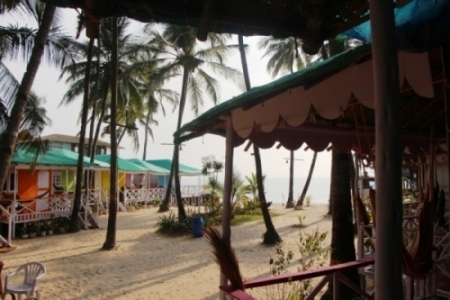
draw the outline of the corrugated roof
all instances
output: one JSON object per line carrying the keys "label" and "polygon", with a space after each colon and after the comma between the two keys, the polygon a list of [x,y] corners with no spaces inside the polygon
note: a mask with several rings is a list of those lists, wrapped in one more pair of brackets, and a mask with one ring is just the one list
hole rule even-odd
{"label": "corrugated roof", "polygon": [[131,158],[133,159],[127,159],[134,164],[138,165],[148,170],[148,173],[159,175],[168,175],[170,174],[170,170],[168,171],[167,169],[159,167],[153,164],[151,164],[141,159],[135,158]]}
{"label": "corrugated roof", "polygon": [[[179,169],[180,175],[187,176],[195,176],[202,175],[202,171],[199,169],[189,166],[180,163],[179,165]],[[172,162],[170,159],[158,159],[154,160],[146,160],[146,162],[164,169],[168,171],[170,173]]]}
{"label": "corrugated roof", "polygon": [[[14,154],[11,163],[16,164],[34,165],[36,163],[37,166],[57,166],[72,167],[76,167],[78,162],[78,153],[68,150],[56,150],[48,151],[44,154],[37,157],[37,161],[35,158],[35,154],[32,150],[28,151],[23,148],[19,148]],[[100,161],[95,160],[92,164],[89,158],[85,156],[84,163],[84,167],[98,168],[106,168],[110,165]]]}
{"label": "corrugated roof", "polygon": [[[118,169],[121,171],[139,173],[146,173],[147,169],[139,165],[132,163],[132,162],[122,158],[118,157],[117,159],[118,165]],[[96,155],[96,159],[107,163],[110,164],[111,155],[110,154],[106,154],[104,155]]]}

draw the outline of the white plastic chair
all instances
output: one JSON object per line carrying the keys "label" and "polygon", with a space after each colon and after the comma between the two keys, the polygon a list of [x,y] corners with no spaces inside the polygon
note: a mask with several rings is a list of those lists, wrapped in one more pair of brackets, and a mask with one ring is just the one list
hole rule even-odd
{"label": "white plastic chair", "polygon": [[[46,272],[46,268],[42,263],[38,262],[29,262],[18,267],[16,271],[7,275],[5,278],[5,282],[4,295],[10,293],[14,294],[18,294],[18,299],[20,300],[22,293],[28,297],[35,297],[39,300],[39,293],[37,283],[38,280],[45,276]],[[15,285],[9,285],[10,280],[14,276],[20,276],[19,272],[23,272],[23,282],[19,284]]]}

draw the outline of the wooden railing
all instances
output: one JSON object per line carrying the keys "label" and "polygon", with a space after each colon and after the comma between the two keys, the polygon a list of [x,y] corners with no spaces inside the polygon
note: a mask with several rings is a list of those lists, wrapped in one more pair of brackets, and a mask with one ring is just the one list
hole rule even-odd
{"label": "wooden railing", "polygon": [[[299,281],[324,276],[312,290],[305,299],[310,300],[314,299],[321,290],[328,282],[333,281],[333,299],[339,300],[339,288],[340,284],[344,284],[366,299],[374,299],[374,295],[368,293],[341,274],[342,272],[353,269],[362,268],[374,264],[374,258],[367,258],[361,260],[345,263],[319,269],[287,274],[271,277],[255,279],[244,282],[244,286],[246,290],[254,288]],[[236,289],[229,285],[219,287],[221,291],[226,294],[237,300],[256,300],[251,295],[242,290]]]}

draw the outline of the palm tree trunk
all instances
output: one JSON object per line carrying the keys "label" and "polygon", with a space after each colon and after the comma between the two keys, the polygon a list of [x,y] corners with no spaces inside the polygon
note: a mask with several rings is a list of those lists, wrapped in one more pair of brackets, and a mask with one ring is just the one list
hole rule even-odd
{"label": "palm tree trunk", "polygon": [[146,160],[147,145],[148,141],[148,128],[151,114],[150,109],[147,113],[145,127],[144,139],[143,152],[143,160]]}
{"label": "palm tree trunk", "polygon": [[303,206],[304,199],[306,195],[312,176],[315,166],[317,156],[317,152],[314,152],[313,158],[311,163],[307,179],[305,183],[305,185],[303,189],[300,197],[297,202],[296,206]]}
{"label": "palm tree trunk", "polygon": [[[175,194],[176,194],[179,217],[181,219],[186,217],[186,215],[182,201],[181,197],[181,193],[179,177],[179,145],[174,145],[174,150],[169,180],[164,201],[161,205],[159,210],[160,212],[167,211],[169,207],[172,185],[172,181],[175,180]],[[181,127],[181,124],[184,111],[187,93],[187,88],[189,76],[189,71],[184,67],[183,75],[181,97],[180,95],[179,113],[178,117],[177,130]]]}
{"label": "palm tree trunk", "polygon": [[[356,260],[356,256],[354,242],[352,214],[351,193],[350,188],[350,170],[349,166],[351,158],[351,154],[337,152],[336,150],[332,150],[332,187],[331,189],[333,202],[332,227],[331,255],[330,260],[330,265],[335,265]],[[355,292],[346,286],[340,284],[339,291],[339,299],[353,299]],[[358,271],[355,269],[341,273],[358,286],[359,286]],[[332,285],[330,282],[329,288],[322,299],[332,299]]]}
{"label": "palm tree trunk", "polygon": [[[345,51],[345,45],[342,41],[330,40],[328,42],[328,52],[327,52],[325,47],[323,44],[322,49],[322,53],[323,59],[326,59],[333,56]],[[327,215],[332,215],[333,211],[333,207],[335,207],[333,203],[332,191],[333,181],[333,176],[331,176],[330,187],[329,209]]]}
{"label": "palm tree trunk", "polygon": [[[263,181],[262,169],[261,160],[259,149],[257,146],[253,145],[254,156],[255,158],[256,172],[258,192],[258,198],[260,202],[264,221],[266,227],[266,231],[263,236],[263,243],[269,245],[278,243],[282,241],[273,224],[265,197]],[[246,90],[250,90],[251,88],[250,81],[247,64],[243,41],[243,36],[239,34],[239,47],[243,71]]]}
{"label": "palm tree trunk", "polygon": [[25,72],[19,87],[16,100],[12,108],[9,121],[6,127],[0,146],[0,186],[3,186],[7,175],[14,150],[17,141],[19,129],[21,124],[31,88],[40,65],[41,60],[48,37],[55,13],[56,7],[46,3],[43,16],[35,40],[33,49]]}
{"label": "palm tree trunk", "polygon": [[89,130],[88,147],[88,151],[87,155],[90,157],[92,157],[95,151],[92,146],[93,142],[94,129],[95,125],[96,104],[97,103],[94,103],[91,111],[91,115],[90,122],[89,126],[90,126]]}
{"label": "palm tree trunk", "polygon": [[[103,121],[103,118],[105,113],[106,107],[106,103],[109,87],[109,77],[107,77],[106,82],[103,99],[102,98],[102,103],[100,115],[96,126],[95,135],[93,141],[92,147],[95,149],[96,149],[99,136],[100,132],[101,125]],[[90,161],[93,162],[95,158],[95,155],[92,155]]]}
{"label": "palm tree trunk", "polygon": [[[333,178],[330,173],[330,182],[329,195],[328,210],[327,215],[330,216],[332,215],[333,204],[332,195],[333,179]],[[333,165],[332,166],[333,168]],[[331,171],[332,173],[332,170]]]}
{"label": "palm tree trunk", "polygon": [[[71,222],[69,230],[71,232],[76,232],[80,230],[78,219],[78,215],[81,205],[81,198],[83,175],[83,169],[85,146],[85,139],[87,123],[87,118],[89,106],[90,77],[90,76],[93,48],[95,39],[91,38],[89,42],[88,57],[84,82],[84,94],[82,108],[81,124],[79,141],[78,152],[78,157],[76,177],[75,194],[73,202],[72,212],[71,217]],[[88,187],[88,183],[86,183],[86,190]]]}
{"label": "palm tree trunk", "polygon": [[122,128],[124,129],[120,132],[120,134],[118,138],[118,145],[119,145],[123,138],[126,132],[126,128]]}
{"label": "palm tree trunk", "polygon": [[286,204],[286,208],[290,208],[294,207],[293,192],[293,187],[294,169],[294,152],[292,149],[290,152],[290,163],[289,182],[289,192],[288,199]]}
{"label": "palm tree trunk", "polygon": [[[126,127],[122,127],[122,132],[121,130],[120,135],[118,139],[118,145],[120,144],[126,132]],[[126,110],[125,115],[125,120],[124,125],[127,126],[128,124],[128,110]]]}
{"label": "palm tree trunk", "polygon": [[115,248],[116,242],[116,232],[117,210],[117,183],[118,185],[117,176],[117,141],[116,128],[117,106],[118,64],[118,38],[117,17],[113,17],[112,27],[113,36],[112,37],[112,54],[111,87],[111,119],[110,123],[111,127],[110,139],[111,147],[110,170],[110,198],[108,220],[107,230],[105,243],[103,245],[102,249],[107,250]]}
{"label": "palm tree trunk", "polygon": [[256,172],[258,193],[258,197],[266,229],[266,231],[263,235],[263,244],[270,245],[276,244],[283,241],[282,240],[275,228],[271,219],[267,203],[265,196],[263,181],[261,160],[259,148],[253,144],[253,149],[255,158]]}

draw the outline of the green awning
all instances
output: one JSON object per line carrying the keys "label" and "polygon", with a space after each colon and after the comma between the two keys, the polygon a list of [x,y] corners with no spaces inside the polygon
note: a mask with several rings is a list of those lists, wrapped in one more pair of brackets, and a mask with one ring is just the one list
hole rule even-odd
{"label": "green awning", "polygon": [[[314,64],[295,73],[285,76],[263,86],[255,87],[244,93],[220,104],[212,108],[192,121],[182,126],[179,130],[174,133],[176,144],[200,135],[190,135],[189,133],[207,124],[208,132],[218,134],[223,136],[225,134],[224,130],[217,129],[212,125],[217,122],[220,122],[219,117],[226,115],[234,109],[241,108],[245,110],[250,108],[288,90],[296,87],[303,86],[307,89],[338,72],[348,67],[371,50],[371,44],[365,44],[320,62]],[[208,128],[214,128],[213,130]]]}
{"label": "green awning", "polygon": [[[76,166],[78,161],[78,153],[73,151],[62,149],[59,149],[55,150],[47,151],[46,156],[54,157],[58,157],[62,159],[64,159],[71,162],[72,163]],[[84,166],[87,167],[109,168],[110,166],[109,164],[99,160],[95,159],[93,163],[90,162],[90,158],[88,157],[84,157]]]}
{"label": "green awning", "polygon": [[[39,155],[36,161],[36,156],[35,151],[23,148],[19,148],[14,154],[11,163],[15,164],[19,164],[32,165],[36,163],[37,166],[54,166],[75,167],[77,166],[78,158],[78,153],[68,150],[63,150],[61,149],[48,151],[44,154]],[[95,161],[94,163],[90,163],[89,158],[85,156],[83,166],[92,168],[99,167],[109,167],[109,165],[103,162]]]}
{"label": "green awning", "polygon": [[132,163],[140,166],[146,169],[148,173],[159,175],[168,175],[170,174],[170,170],[165,169],[149,163],[141,159],[136,158],[128,159]]}
{"label": "green awning", "polygon": [[[199,169],[189,166],[180,163],[179,166],[179,171],[180,175],[185,176],[195,176],[202,175],[202,171]],[[146,162],[164,169],[168,171],[170,174],[171,164],[172,166],[172,161],[168,159],[159,159],[155,160],[146,160]]]}
{"label": "green awning", "polygon": [[[139,173],[146,173],[147,169],[131,162],[125,159],[119,157],[117,158],[118,166],[118,170],[121,171]],[[96,160],[98,160],[110,164],[111,155],[109,154],[105,154],[103,155],[96,155]]]}

